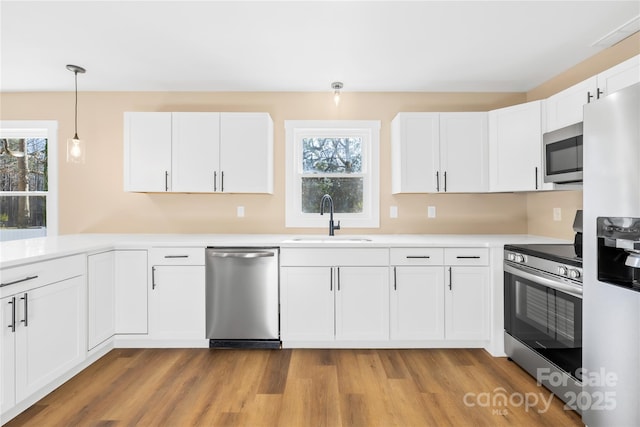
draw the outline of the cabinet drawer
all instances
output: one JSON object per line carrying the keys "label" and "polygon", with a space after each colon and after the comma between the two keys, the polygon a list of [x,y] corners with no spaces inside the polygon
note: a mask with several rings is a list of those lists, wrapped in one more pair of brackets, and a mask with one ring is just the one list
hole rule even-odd
{"label": "cabinet drawer", "polygon": [[281,253],[280,262],[281,266],[388,266],[389,258],[389,249],[368,248],[364,249],[316,248],[282,248]]}
{"label": "cabinet drawer", "polygon": [[86,270],[86,258],[83,254],[55,259],[4,269],[1,274],[1,285],[3,288],[3,293],[16,291],[20,292],[26,289],[30,289],[57,282],[84,274]]}
{"label": "cabinet drawer", "polygon": [[443,265],[444,257],[444,250],[441,248],[391,248],[390,253],[390,261],[391,265]]}
{"label": "cabinet drawer", "polygon": [[484,266],[489,265],[489,252],[488,248],[445,248],[444,252],[445,264],[450,265]]}
{"label": "cabinet drawer", "polygon": [[149,253],[149,259],[150,265],[205,265],[205,247],[170,247],[160,248],[152,248]]}

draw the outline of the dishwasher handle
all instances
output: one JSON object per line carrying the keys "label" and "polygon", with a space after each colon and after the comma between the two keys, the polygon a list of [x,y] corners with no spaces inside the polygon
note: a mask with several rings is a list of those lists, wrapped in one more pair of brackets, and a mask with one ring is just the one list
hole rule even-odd
{"label": "dishwasher handle", "polygon": [[230,258],[255,258],[270,257],[274,257],[276,253],[269,251],[242,252],[212,252],[214,251],[208,253],[208,255],[213,257]]}

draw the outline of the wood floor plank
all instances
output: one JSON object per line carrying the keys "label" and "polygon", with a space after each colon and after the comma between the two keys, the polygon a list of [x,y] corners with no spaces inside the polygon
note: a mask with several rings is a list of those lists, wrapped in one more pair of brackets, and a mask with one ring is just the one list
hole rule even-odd
{"label": "wood floor plank", "polygon": [[[112,351],[7,424],[6,427],[110,426],[178,426],[281,427],[296,426],[332,427],[513,426],[583,426],[580,416],[574,412],[565,410],[562,402],[555,397],[547,408],[542,402],[527,408],[517,397],[537,394],[548,399],[551,394],[518,366],[504,358],[495,358],[480,349],[350,350],[221,350],[199,349],[128,349]],[[501,395],[515,398],[505,403],[499,399]]]}

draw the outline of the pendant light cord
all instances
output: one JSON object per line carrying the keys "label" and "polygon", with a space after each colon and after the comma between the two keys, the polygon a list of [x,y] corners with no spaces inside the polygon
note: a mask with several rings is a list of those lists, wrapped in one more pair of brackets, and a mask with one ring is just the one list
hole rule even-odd
{"label": "pendant light cord", "polygon": [[75,132],[74,139],[77,140],[79,139],[77,133],[77,128],[78,98],[77,81],[77,77],[78,71],[74,71],[75,79]]}

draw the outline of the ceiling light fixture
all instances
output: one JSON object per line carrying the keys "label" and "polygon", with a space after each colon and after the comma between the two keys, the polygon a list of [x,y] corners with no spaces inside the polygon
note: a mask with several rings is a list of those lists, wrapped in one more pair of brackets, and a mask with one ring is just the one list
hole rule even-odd
{"label": "ceiling light fixture", "polygon": [[332,82],[331,87],[334,91],[334,102],[336,106],[338,106],[340,101],[340,91],[343,87],[343,83],[341,82]]}
{"label": "ceiling light fixture", "polygon": [[74,73],[75,81],[75,131],[73,139],[67,139],[67,151],[66,160],[70,163],[84,163],[85,157],[84,141],[80,140],[78,136],[77,129],[78,100],[77,77],[78,73],[86,73],[85,69],[76,65],[67,65],[66,68]]}

